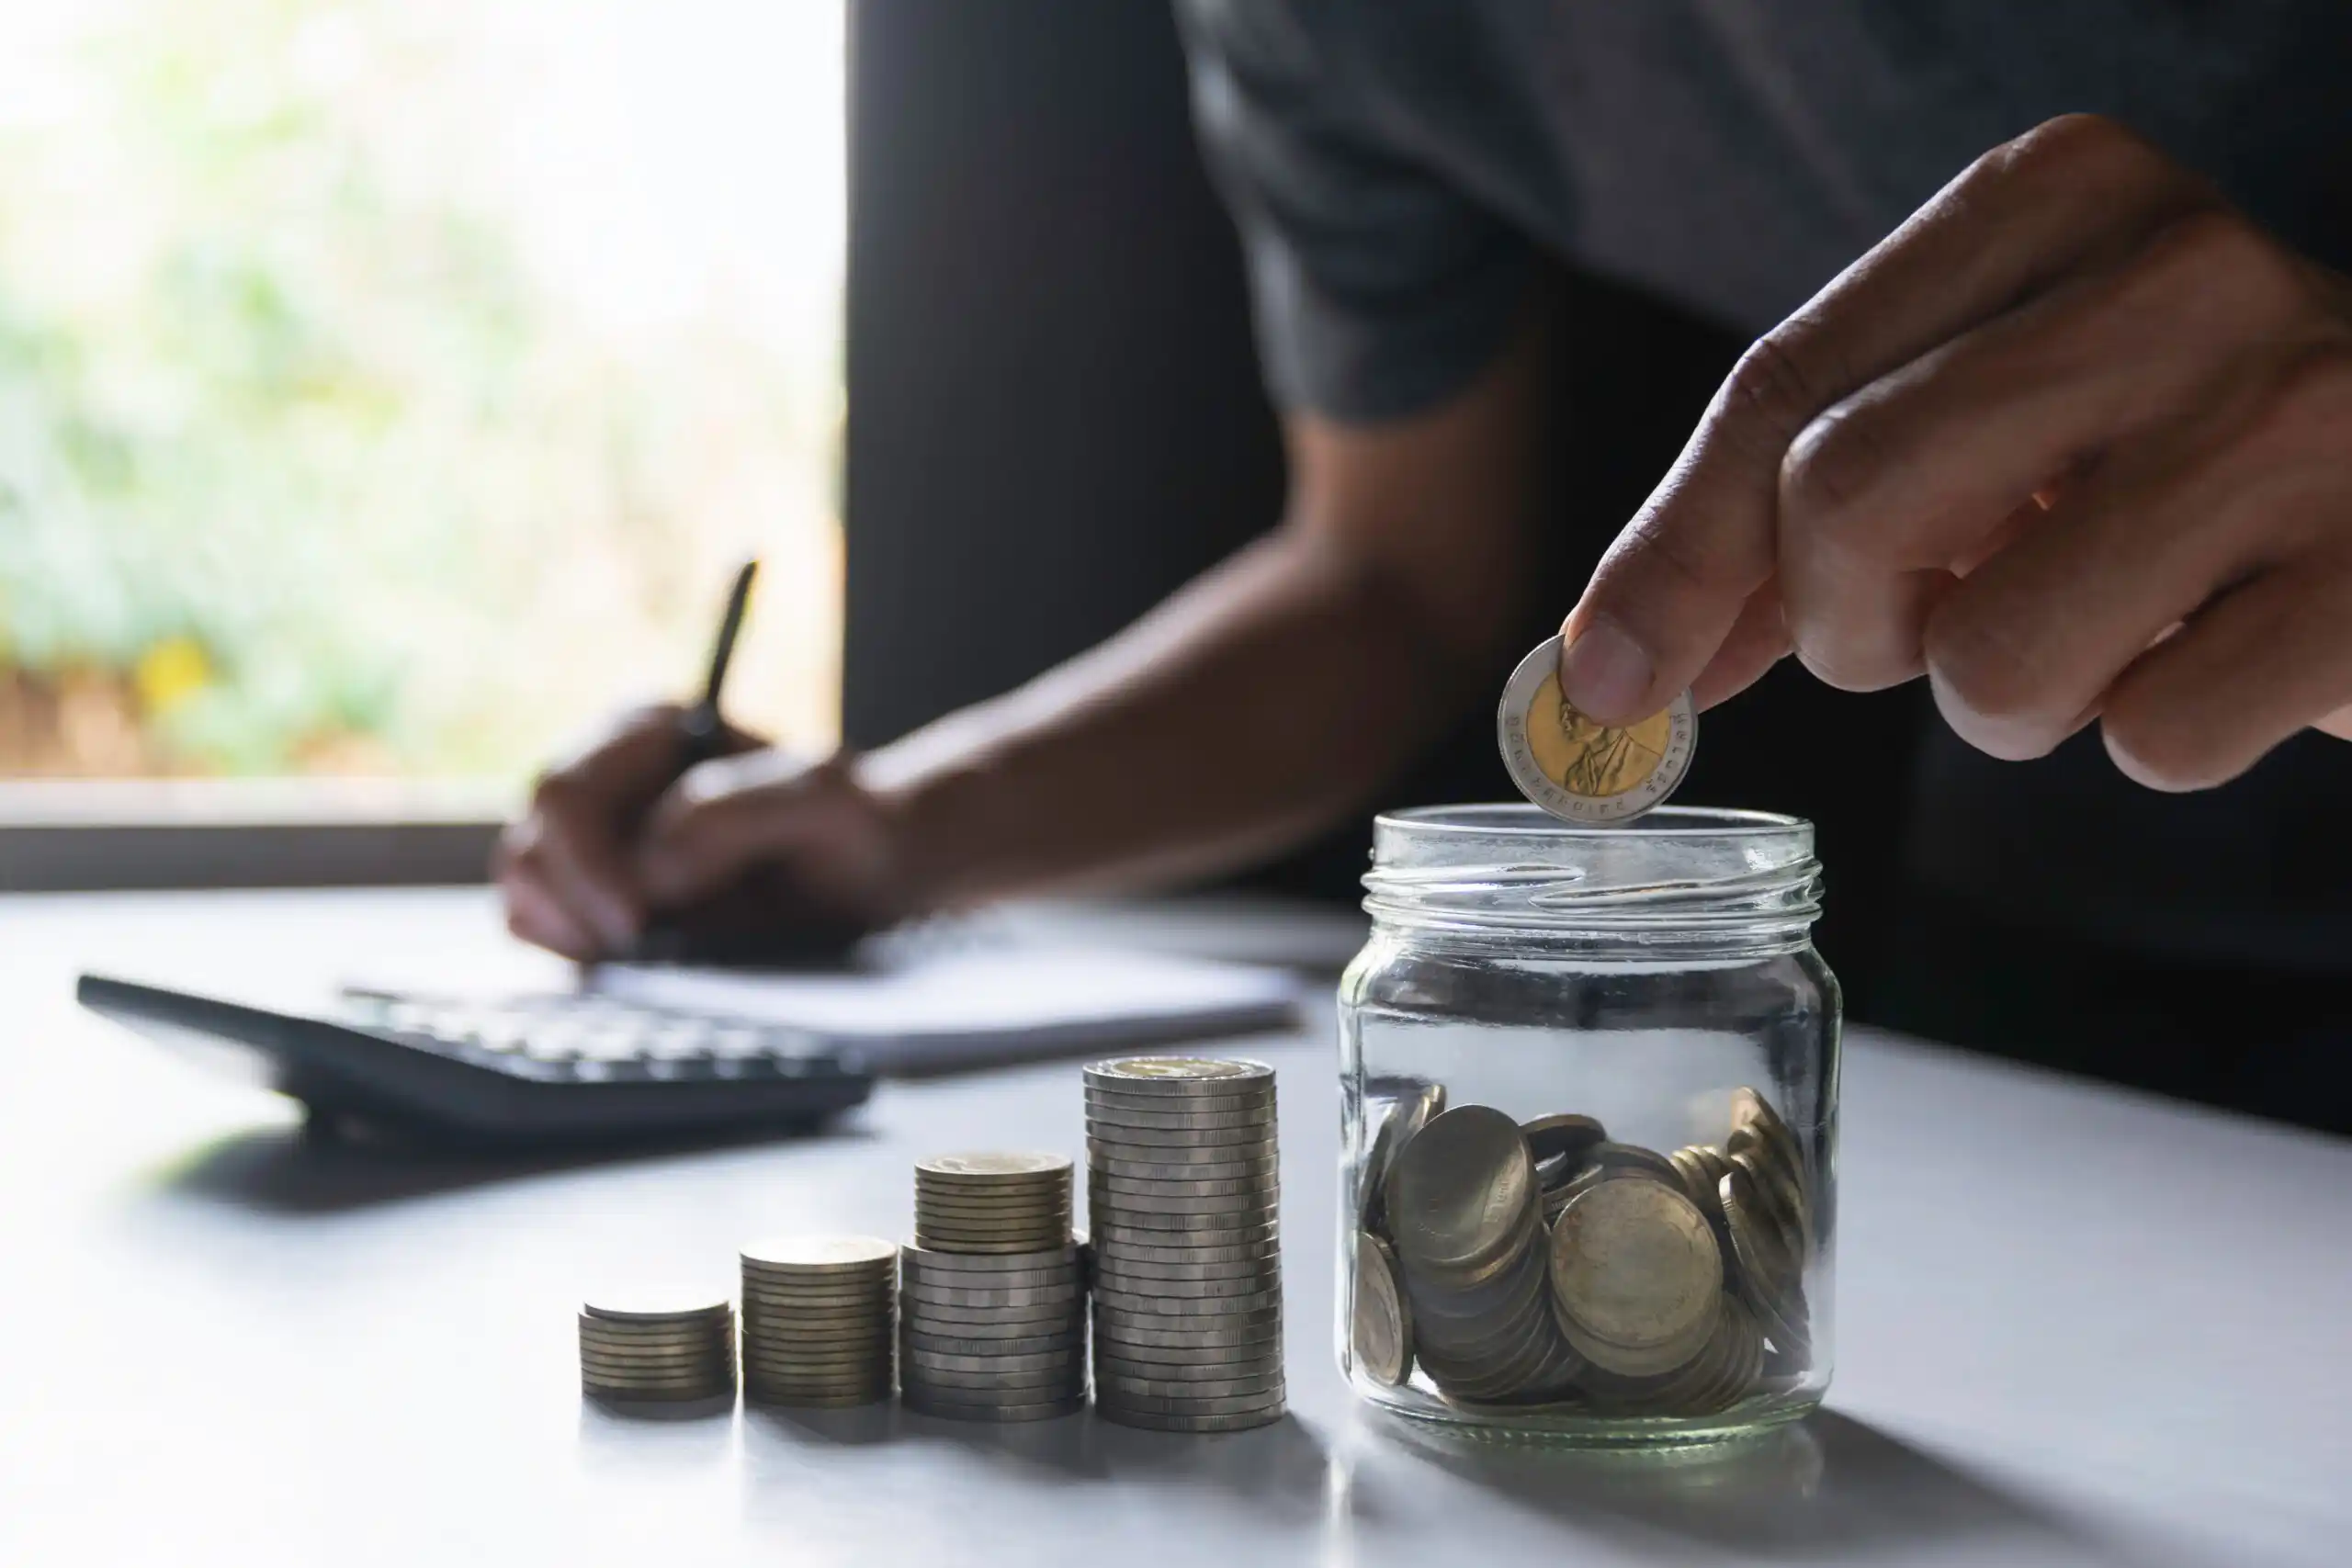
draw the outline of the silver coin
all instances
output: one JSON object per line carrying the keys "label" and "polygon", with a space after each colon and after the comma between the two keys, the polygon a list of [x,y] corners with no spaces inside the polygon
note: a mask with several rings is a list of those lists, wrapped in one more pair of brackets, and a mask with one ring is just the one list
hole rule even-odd
{"label": "silver coin", "polygon": [[929,1179],[981,1182],[1013,1182],[1050,1179],[1057,1176],[1067,1176],[1073,1164],[1067,1156],[1050,1153],[976,1152],[945,1155],[917,1161],[916,1173],[919,1180]]}
{"label": "silver coin", "polygon": [[[1253,1220],[1243,1225],[1196,1225],[1203,1216],[1136,1215],[1141,1223],[1130,1226],[1125,1220],[1103,1220],[1102,1228],[1112,1235],[1103,1258],[1097,1263],[1115,1266],[1118,1258],[1142,1256],[1136,1248],[1148,1247],[1160,1251],[1172,1250],[1204,1252],[1238,1247],[1254,1247],[1279,1239],[1278,1222]],[[1182,1224],[1182,1228],[1167,1228],[1165,1223],[1173,1220]]]}
{"label": "silver coin", "polygon": [[1168,1055],[1116,1058],[1089,1064],[1082,1069],[1086,1085],[1123,1092],[1161,1092],[1177,1095],[1211,1089],[1226,1093],[1245,1086],[1272,1084],[1275,1073],[1269,1065],[1252,1060]]}
{"label": "silver coin", "polygon": [[714,1400],[731,1396],[738,1386],[731,1378],[710,1383],[684,1383],[658,1385],[616,1384],[583,1379],[581,1386],[583,1394],[595,1399],[639,1401],[650,1403]]}
{"label": "silver coin", "polygon": [[955,1373],[930,1369],[901,1368],[900,1388],[960,1399],[1034,1402],[1082,1393],[1088,1382],[1083,1363],[1072,1368],[1044,1374]]}
{"label": "silver coin", "polygon": [[1407,1080],[1400,1085],[1390,1079],[1392,1106],[1381,1119],[1357,1176],[1356,1193],[1360,1229],[1385,1235],[1385,1204],[1386,1176],[1396,1155],[1428,1122],[1445,1109],[1446,1092],[1442,1085]]}
{"label": "silver coin", "polygon": [[1143,1178],[1125,1177],[1106,1172],[1091,1176],[1089,1184],[1090,1194],[1110,1193],[1115,1202],[1130,1197],[1178,1196],[1197,1198],[1248,1197],[1265,1201],[1277,1196],[1279,1180],[1272,1172],[1261,1172],[1239,1178],[1164,1177]]}
{"label": "silver coin", "polygon": [[1133,1269],[1148,1264],[1168,1267],[1210,1266],[1251,1263],[1281,1256],[1279,1237],[1271,1237],[1239,1244],[1162,1245],[1136,1242],[1104,1242],[1096,1250],[1095,1269],[1124,1263]]}
{"label": "silver coin", "polygon": [[1279,1126],[1278,1105],[1271,1096],[1256,1099],[1199,1099],[1178,1101],[1163,1100],[1151,1100],[1089,1095],[1084,1110],[1089,1131],[1098,1136],[1117,1137],[1122,1128],[1193,1131],[1240,1130],[1270,1134]]}
{"label": "silver coin", "polygon": [[1270,1270],[1261,1274],[1225,1280],[1183,1280],[1141,1278],[1117,1273],[1098,1274],[1095,1289],[1102,1293],[1181,1300],[1216,1300],[1280,1292],[1282,1279],[1279,1270]]}
{"label": "silver coin", "polygon": [[1582,825],[1609,825],[1635,818],[1669,797],[1687,773],[1696,746],[1695,707],[1688,691],[1676,696],[1663,714],[1626,728],[1604,728],[1571,707],[1561,695],[1557,676],[1561,649],[1556,636],[1532,649],[1510,676],[1498,707],[1498,738],[1502,759],[1514,783],[1530,801],[1556,818]]}
{"label": "silver coin", "polygon": [[1079,1260],[1079,1247],[1074,1244],[1066,1244],[1030,1254],[999,1254],[980,1255],[942,1252],[912,1246],[902,1249],[902,1261],[914,1272],[928,1275],[1001,1272],[1054,1269],[1070,1266]]}
{"label": "silver coin", "polygon": [[1064,1334],[992,1338],[910,1333],[901,1336],[899,1341],[901,1355],[920,1350],[932,1354],[981,1356],[1002,1354],[1083,1353],[1087,1338],[1081,1330]]}
{"label": "silver coin", "polygon": [[899,1334],[926,1334],[956,1339],[1018,1339],[1076,1333],[1083,1321],[1083,1307],[1074,1303],[1069,1309],[1038,1320],[1024,1318],[986,1318],[978,1322],[947,1320],[925,1314],[910,1315],[899,1319]]}
{"label": "silver coin", "polygon": [[1491,1106],[1456,1106],[1435,1118],[1396,1156],[1388,1180],[1386,1215],[1396,1254],[1409,1274],[1474,1268],[1502,1254],[1536,1213],[1539,1190],[1524,1136],[1514,1121]]}
{"label": "silver coin", "polygon": [[[1193,1128],[1168,1125],[1136,1126],[1090,1122],[1084,1132],[1090,1158],[1107,1157],[1155,1161],[1182,1157],[1219,1160],[1243,1159],[1276,1154],[1279,1147],[1279,1132],[1272,1126],[1248,1129]],[[1186,1151],[1185,1155],[1172,1155],[1168,1151]]]}
{"label": "silver coin", "polygon": [[727,1316],[684,1323],[668,1323],[639,1320],[608,1320],[582,1315],[576,1320],[581,1335],[605,1337],[617,1343],[688,1342],[709,1338],[723,1338],[732,1327],[732,1311]]}
{"label": "silver coin", "polygon": [[608,1322],[681,1325],[699,1320],[723,1320],[731,1314],[731,1303],[726,1295],[689,1287],[623,1287],[605,1291],[583,1303],[579,1312],[582,1317]]}
{"label": "silver coin", "polygon": [[909,1412],[946,1419],[1005,1423],[1059,1418],[1079,1414],[1086,1407],[1083,1397],[1029,1404],[1009,1405],[980,1405],[931,1397],[901,1395],[901,1404]]}
{"label": "silver coin", "polygon": [[1124,1392],[1096,1390],[1097,1409],[1109,1412],[1196,1416],[1232,1416],[1252,1414],[1283,1406],[1286,1390],[1278,1385],[1269,1391],[1224,1398],[1195,1398],[1127,1393]]}
{"label": "silver coin", "polygon": [[889,1387],[840,1394],[805,1394],[788,1391],[773,1391],[747,1383],[744,1390],[747,1400],[756,1404],[799,1408],[852,1408],[888,1401],[893,1393]]}
{"label": "silver coin", "polygon": [[1119,1312],[1132,1321],[1179,1321],[1183,1324],[1251,1314],[1255,1312],[1274,1312],[1282,1306],[1282,1291],[1261,1291],[1255,1295],[1130,1295],[1125,1291],[1096,1291],[1092,1299],[1100,1312]]}
{"label": "silver coin", "polygon": [[896,1263],[896,1246],[884,1238],[863,1235],[802,1235],[766,1239],[745,1246],[740,1255],[747,1266],[781,1272],[831,1274],[886,1271]]}
{"label": "silver coin", "polygon": [[1096,1398],[1138,1405],[1151,1401],[1256,1401],[1285,1391],[1284,1378],[1280,1369],[1236,1378],[1218,1380],[1149,1380],[1130,1378],[1106,1372],[1098,1367],[1095,1379]]}
{"label": "silver coin", "polygon": [[1095,1345],[1093,1359],[1096,1367],[1133,1377],[1151,1379],[1199,1376],[1209,1378],[1238,1376],[1282,1364],[1284,1353],[1281,1338],[1271,1338],[1246,1345],[1217,1345],[1178,1347],[1121,1343]]}
{"label": "silver coin", "polygon": [[1097,1325],[1093,1348],[1096,1359],[1147,1360],[1167,1352],[1214,1351],[1244,1352],[1252,1355],[1279,1354],[1283,1340],[1283,1325],[1278,1320],[1225,1333],[1193,1330],[1164,1332]]}
{"label": "silver coin", "polygon": [[734,1365],[731,1359],[703,1360],[665,1364],[620,1364],[582,1357],[580,1361],[582,1375],[606,1382],[654,1381],[668,1380],[707,1381],[732,1375]]}
{"label": "silver coin", "polygon": [[1386,1243],[1374,1234],[1359,1231],[1356,1239],[1351,1340],[1354,1360],[1376,1382],[1391,1387],[1402,1383],[1411,1371],[1414,1321],[1404,1292],[1399,1288],[1396,1260]]}
{"label": "silver coin", "polygon": [[1162,1281],[1184,1283],[1278,1277],[1282,1261],[1278,1251],[1270,1251],[1258,1257],[1228,1261],[1166,1263],[1132,1258],[1123,1253],[1113,1253],[1098,1262],[1093,1278],[1114,1277],[1136,1281]]}
{"label": "silver coin", "polygon": [[1177,1416],[1123,1409],[1104,1409],[1101,1413],[1106,1420],[1133,1427],[1175,1433],[1204,1434],[1239,1431],[1275,1424],[1284,1418],[1287,1405],[1278,1404],[1264,1409],[1233,1416]]}
{"label": "silver coin", "polygon": [[935,1215],[951,1220],[968,1220],[985,1223],[1046,1222],[1066,1213],[1073,1198],[1070,1188],[1051,1193],[962,1197],[919,1190],[914,1201],[917,1216]]}
{"label": "silver coin", "polygon": [[888,1390],[894,1383],[892,1365],[886,1363],[876,1367],[814,1372],[794,1368],[778,1368],[746,1364],[741,1378],[746,1384],[781,1393],[823,1394],[871,1393]]}
{"label": "silver coin", "polygon": [[813,1299],[775,1295],[756,1290],[746,1292],[743,1317],[764,1314],[772,1319],[805,1317],[820,1321],[854,1322],[889,1315],[899,1294],[896,1290],[860,1298]]}
{"label": "silver coin", "polygon": [[971,1307],[910,1301],[900,1315],[901,1324],[958,1325],[952,1331],[960,1332],[965,1325],[1020,1325],[1025,1332],[1044,1332],[1051,1329],[1034,1325],[1059,1325],[1076,1321],[1083,1315],[1084,1301],[1082,1297],[1061,1303],[1023,1307]]}
{"label": "silver coin", "polygon": [[1080,1295],[1080,1284],[1073,1279],[1050,1285],[1031,1287],[970,1287],[933,1284],[925,1280],[910,1280],[904,1289],[900,1300],[936,1305],[983,1308],[1051,1307],[1068,1303]]}
{"label": "silver coin", "polygon": [[1245,1341],[1279,1326],[1283,1316],[1280,1303],[1223,1313],[1199,1314],[1129,1310],[1123,1306],[1102,1303],[1096,1306],[1091,1317],[1100,1339],[1140,1338],[1140,1342],[1152,1342],[1140,1337],[1169,1335],[1169,1344],[1200,1344]]}
{"label": "silver coin", "polygon": [[1098,1378],[1108,1378],[1126,1386],[1152,1382],[1197,1383],[1279,1377],[1284,1360],[1279,1350],[1223,1361],[1155,1362],[1131,1353],[1094,1358]]}
{"label": "silver coin", "polygon": [[922,1285],[939,1289],[1035,1290],[1063,1286],[1075,1287],[1080,1280],[1075,1261],[1046,1269],[1003,1271],[990,1275],[976,1276],[972,1273],[910,1271],[909,1278]]}
{"label": "silver coin", "polygon": [[1018,1373],[1027,1371],[1065,1371],[1084,1359],[1073,1349],[1018,1354],[1002,1353],[966,1354],[933,1351],[910,1346],[901,1364],[945,1371]]}
{"label": "silver coin", "polygon": [[1142,1214],[1211,1216],[1252,1213],[1277,1208],[1280,1196],[1257,1186],[1234,1193],[1193,1193],[1174,1183],[1162,1184],[1159,1191],[1118,1191],[1090,1182],[1090,1212],[1107,1211],[1125,1218]]}
{"label": "silver coin", "polygon": [[1001,1242],[980,1243],[956,1237],[928,1236],[919,1232],[918,1235],[925,1244],[937,1247],[950,1245],[970,1253],[1000,1252],[1010,1255],[1035,1249],[1037,1243],[1035,1238]]}
{"label": "silver coin", "polygon": [[1165,1181],[1225,1180],[1274,1182],[1279,1177],[1279,1158],[1272,1155],[1239,1160],[1206,1160],[1142,1161],[1108,1157],[1091,1159],[1089,1170],[1097,1177],[1121,1182],[1136,1180]]}

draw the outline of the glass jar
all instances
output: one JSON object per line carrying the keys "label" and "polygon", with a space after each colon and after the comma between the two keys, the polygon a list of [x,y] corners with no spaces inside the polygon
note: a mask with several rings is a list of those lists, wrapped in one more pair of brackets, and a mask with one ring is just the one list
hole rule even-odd
{"label": "glass jar", "polygon": [[1821,885],[1810,823],[1768,814],[1668,807],[1620,828],[1572,826],[1524,806],[1463,806],[1380,817],[1365,901],[1373,933],[1340,986],[1342,1119],[1339,1350],[1342,1370],[1362,1398],[1403,1415],[1540,1440],[1624,1445],[1714,1440],[1801,1417],[1821,1401],[1832,1368],[1835,1140],[1840,1001],[1837,980],[1809,942]]}

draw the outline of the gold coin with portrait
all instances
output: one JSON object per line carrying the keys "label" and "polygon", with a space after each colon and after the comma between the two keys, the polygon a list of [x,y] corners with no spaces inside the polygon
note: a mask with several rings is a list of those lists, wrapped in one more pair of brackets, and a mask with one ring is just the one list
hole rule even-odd
{"label": "gold coin with portrait", "polygon": [[1498,741],[1507,768],[1524,795],[1545,811],[1569,821],[1605,825],[1631,820],[1666,800],[1687,773],[1695,745],[1695,708],[1685,692],[1663,711],[1628,728],[1608,727],[1590,719],[1563,698],[1558,681],[1559,642],[1555,637],[1523,658],[1508,684],[1498,714]]}

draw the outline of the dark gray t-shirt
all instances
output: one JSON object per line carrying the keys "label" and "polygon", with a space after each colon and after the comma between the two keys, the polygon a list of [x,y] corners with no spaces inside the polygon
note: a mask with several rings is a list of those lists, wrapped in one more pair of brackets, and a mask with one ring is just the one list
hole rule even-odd
{"label": "dark gray t-shirt", "polygon": [[1348,419],[1391,417],[1443,397],[1476,368],[1500,342],[1536,254],[1546,251],[1754,333],[1781,320],[1984,152],[2055,115],[2082,110],[2113,115],[2212,178],[2257,218],[2324,260],[2352,261],[2352,6],[2336,0],[1179,0],[1193,71],[1196,120],[1246,235],[1266,370],[1279,400]]}
{"label": "dark gray t-shirt", "polygon": [[[1545,254],[1634,285],[1738,331],[1758,333],[1789,313],[1984,151],[2065,111],[2110,114],[2208,175],[2274,231],[2340,269],[2352,263],[2352,5],[2338,0],[1179,0],[1193,71],[1196,120],[1245,236],[1266,372],[1279,402],[1352,421],[1396,417],[1443,399],[1495,353]],[[1933,886],[2126,947],[2309,970],[2352,971],[2352,746],[2304,735],[2227,789],[2196,796],[2160,796],[2124,783],[2086,736],[2040,764],[1997,764],[1939,732],[1923,765],[1917,870]]]}

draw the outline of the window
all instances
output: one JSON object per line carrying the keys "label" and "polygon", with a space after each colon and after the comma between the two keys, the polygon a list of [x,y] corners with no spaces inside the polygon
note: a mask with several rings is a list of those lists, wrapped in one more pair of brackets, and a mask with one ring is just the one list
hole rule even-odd
{"label": "window", "polygon": [[738,718],[815,747],[836,735],[841,578],[836,493],[843,220],[843,11],[835,0],[0,0],[0,777],[488,778],[510,789],[570,731],[624,699],[691,691],[733,565],[757,552],[766,569],[729,694]]}

